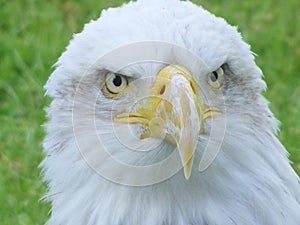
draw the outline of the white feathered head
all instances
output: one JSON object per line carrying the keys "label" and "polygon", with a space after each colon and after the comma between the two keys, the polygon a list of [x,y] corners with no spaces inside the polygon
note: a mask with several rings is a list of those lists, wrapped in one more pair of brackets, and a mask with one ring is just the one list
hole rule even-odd
{"label": "white feathered head", "polygon": [[186,224],[298,224],[300,220],[300,194],[297,176],[289,165],[285,150],[276,137],[277,123],[261,93],[265,88],[261,70],[257,67],[249,47],[242,39],[236,28],[227,24],[225,20],[216,17],[200,7],[188,2],[173,0],[142,0],[103,11],[100,18],[86,25],[82,33],[76,34],[71,42],[56,64],[56,68],[46,85],[47,95],[53,99],[47,111],[49,120],[45,126],[47,133],[44,143],[46,157],[42,164],[45,179],[49,185],[48,199],[52,202],[52,215],[48,224]]}

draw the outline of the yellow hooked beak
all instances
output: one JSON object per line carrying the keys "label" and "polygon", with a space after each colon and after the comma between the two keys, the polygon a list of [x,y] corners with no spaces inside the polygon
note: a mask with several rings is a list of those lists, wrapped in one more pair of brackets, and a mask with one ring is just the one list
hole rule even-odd
{"label": "yellow hooked beak", "polygon": [[137,123],[145,125],[145,130],[140,139],[152,137],[165,139],[177,145],[184,170],[185,179],[189,179],[192,167],[194,152],[196,148],[198,136],[201,132],[203,122],[208,118],[220,114],[220,110],[213,108],[209,108],[204,105],[198,93],[197,88],[190,72],[184,67],[177,65],[168,65],[159,72],[151,90],[151,95],[142,101],[135,112],[125,113],[118,114],[114,119],[115,122],[124,123]]}

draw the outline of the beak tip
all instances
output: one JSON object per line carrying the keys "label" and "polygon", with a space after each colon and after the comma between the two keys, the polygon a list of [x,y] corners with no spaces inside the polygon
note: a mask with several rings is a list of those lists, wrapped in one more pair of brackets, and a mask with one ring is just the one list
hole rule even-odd
{"label": "beak tip", "polygon": [[184,165],[184,175],[186,180],[189,180],[190,176],[191,176],[192,168],[193,157],[186,163],[188,164]]}
{"label": "beak tip", "polygon": [[185,179],[188,180],[189,180],[190,176],[191,176],[191,172],[186,172],[186,169],[184,172]]}

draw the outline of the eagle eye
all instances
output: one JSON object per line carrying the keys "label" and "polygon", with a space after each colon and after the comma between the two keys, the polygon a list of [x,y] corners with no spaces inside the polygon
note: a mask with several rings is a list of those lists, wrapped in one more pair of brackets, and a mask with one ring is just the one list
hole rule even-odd
{"label": "eagle eye", "polygon": [[109,72],[110,73],[106,74],[105,81],[105,86],[104,91],[105,89],[106,94],[110,95],[115,96],[121,93],[128,85],[128,81],[126,77],[120,74]]}
{"label": "eagle eye", "polygon": [[208,83],[211,87],[213,89],[219,89],[223,87],[224,77],[224,72],[222,68],[223,67],[219,67],[218,69],[214,71],[209,74],[208,75]]}

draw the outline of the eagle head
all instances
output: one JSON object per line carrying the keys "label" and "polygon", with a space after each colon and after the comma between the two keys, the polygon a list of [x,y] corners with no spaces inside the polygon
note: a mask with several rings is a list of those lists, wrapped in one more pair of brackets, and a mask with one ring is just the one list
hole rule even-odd
{"label": "eagle head", "polygon": [[300,199],[299,178],[290,166],[286,151],[277,139],[276,134],[278,124],[261,93],[265,88],[261,71],[255,63],[249,45],[244,42],[236,28],[229,25],[226,21],[187,1],[169,0],[139,1],[102,11],[100,18],[87,24],[81,33],[75,35],[67,48],[55,65],[55,69],[45,86],[47,95],[53,99],[46,111],[49,121],[44,125],[47,133],[44,143],[46,157],[42,163],[44,179],[50,185],[47,197],[52,203],[52,213],[47,224],[147,224],[151,225],[176,224],[298,224],[300,220]]}

